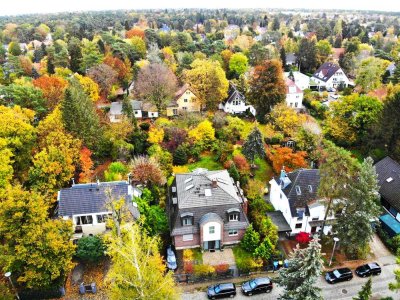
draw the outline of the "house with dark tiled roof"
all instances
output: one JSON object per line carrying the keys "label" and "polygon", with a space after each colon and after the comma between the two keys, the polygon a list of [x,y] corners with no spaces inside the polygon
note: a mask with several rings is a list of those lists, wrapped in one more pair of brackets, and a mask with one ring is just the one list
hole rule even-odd
{"label": "house with dark tiled roof", "polygon": [[170,226],[170,233],[174,244],[177,249],[193,248],[200,247],[205,250],[212,250],[219,249],[224,246],[239,243],[242,238],[249,223],[246,215],[247,209],[247,201],[238,183],[235,183],[226,170],[212,171],[205,169],[197,169],[190,173],[176,174],[175,178],[169,190],[169,196],[168,211]]}
{"label": "house with dark tiled roof", "polygon": [[[276,214],[272,220],[277,219],[278,232],[289,232],[288,227],[292,235],[302,232],[314,233],[320,231],[322,227],[325,214],[325,206],[317,194],[319,186],[320,178],[319,170],[315,169],[299,169],[287,174],[283,169],[279,177],[275,177],[269,182],[271,186],[270,191],[270,203],[274,206],[275,210],[281,213],[281,215]],[[330,224],[334,218],[333,214],[332,216],[328,216],[324,232],[327,233],[332,229]]]}
{"label": "house with dark tiled roof", "polygon": [[387,213],[380,217],[380,220],[383,228],[388,232],[391,237],[400,233],[400,164],[389,156],[384,158],[375,164],[375,167],[378,178],[379,191],[381,198],[381,202]]}
{"label": "house with dark tiled roof", "polygon": [[252,105],[248,104],[244,95],[240,92],[239,92],[237,88],[234,84],[230,83],[229,86],[228,92],[228,96],[224,101],[219,104],[219,108],[227,113],[234,114],[242,114],[246,112],[247,111],[251,113],[254,117],[256,115],[256,111],[254,107]]}
{"label": "house with dark tiled roof", "polygon": [[323,87],[329,90],[334,88],[335,90],[342,83],[346,88],[350,84],[352,84],[344,72],[339,65],[332,62],[326,62],[318,68],[311,78],[320,88]]}
{"label": "house with dark tiled roof", "polygon": [[184,84],[175,94],[174,99],[170,101],[167,107],[167,116],[175,116],[187,112],[201,112],[201,103],[194,89],[189,86],[188,84]]}
{"label": "house with dark tiled roof", "polygon": [[[158,111],[155,105],[147,101],[129,100],[131,105],[133,114],[137,119],[146,118],[157,118],[159,115]],[[116,123],[121,122],[124,114],[122,108],[122,104],[121,100],[116,102],[111,103],[109,114],[108,112],[110,123]]]}
{"label": "house with dark tiled roof", "polygon": [[106,231],[106,221],[112,213],[106,204],[108,200],[107,194],[109,191],[114,199],[119,199],[124,198],[128,209],[133,218],[136,219],[139,217],[139,212],[136,204],[133,199],[141,196],[141,191],[126,181],[115,181],[113,182],[104,182],[81,184],[73,184],[72,187],[61,189],[58,193],[57,202],[58,200],[58,206],[57,210],[58,216],[66,220],[71,220],[73,224],[74,234],[73,238],[77,239],[83,236],[98,234],[102,233]]}

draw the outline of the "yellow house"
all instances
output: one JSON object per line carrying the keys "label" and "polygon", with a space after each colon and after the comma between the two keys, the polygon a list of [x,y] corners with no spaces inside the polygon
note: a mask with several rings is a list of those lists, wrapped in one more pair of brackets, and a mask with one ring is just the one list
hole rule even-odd
{"label": "yellow house", "polygon": [[175,95],[174,99],[168,104],[167,109],[167,116],[175,116],[180,114],[184,112],[200,112],[201,108],[201,104],[199,99],[191,87],[187,83],[179,89]]}

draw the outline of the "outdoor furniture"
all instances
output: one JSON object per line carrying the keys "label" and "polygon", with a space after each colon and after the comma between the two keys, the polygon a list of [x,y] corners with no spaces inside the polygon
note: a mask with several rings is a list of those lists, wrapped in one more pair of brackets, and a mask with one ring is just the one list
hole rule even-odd
{"label": "outdoor furniture", "polygon": [[91,293],[95,294],[97,292],[97,288],[95,283],[92,283],[88,285],[86,285],[82,282],[79,287],[79,293],[82,294]]}

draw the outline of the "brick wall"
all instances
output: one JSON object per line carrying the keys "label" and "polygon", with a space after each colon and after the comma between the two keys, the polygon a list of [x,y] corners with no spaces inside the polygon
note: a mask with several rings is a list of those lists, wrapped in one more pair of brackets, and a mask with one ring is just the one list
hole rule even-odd
{"label": "brick wall", "polygon": [[223,234],[224,244],[228,244],[240,242],[241,238],[242,239],[245,232],[245,230],[241,229],[243,230],[238,230],[238,235],[234,236],[229,236],[227,229]]}
{"label": "brick wall", "polygon": [[175,236],[174,239],[174,244],[176,248],[177,249],[192,248],[199,247],[200,245],[200,236],[197,232],[197,234],[193,234],[193,240],[189,241],[183,241],[183,236],[181,235]]}

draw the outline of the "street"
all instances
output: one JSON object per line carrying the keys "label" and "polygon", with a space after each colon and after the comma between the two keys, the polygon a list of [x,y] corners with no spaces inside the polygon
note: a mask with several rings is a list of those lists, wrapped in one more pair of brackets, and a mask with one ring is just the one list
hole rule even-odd
{"label": "street", "polygon": [[[341,299],[345,300],[349,300],[356,296],[361,287],[368,279],[366,278],[360,278],[355,275],[351,281],[339,283],[332,285],[329,284],[321,277],[317,285],[322,288],[323,294],[325,300],[337,300]],[[378,276],[374,276],[372,279],[372,284],[373,296],[378,298],[391,296],[394,299],[400,299],[400,293],[391,292],[388,288],[388,284],[394,280],[394,276],[393,271],[400,266],[394,264],[382,266],[382,273]],[[252,299],[256,300],[261,299],[272,300],[278,299],[279,295],[282,291],[281,287],[275,285],[273,291],[268,294],[255,295],[251,297],[244,296],[241,292],[239,286],[237,289],[237,296],[233,299]],[[190,294],[190,293],[183,294],[182,299],[185,300],[200,300],[207,299],[205,292],[198,292]]]}

